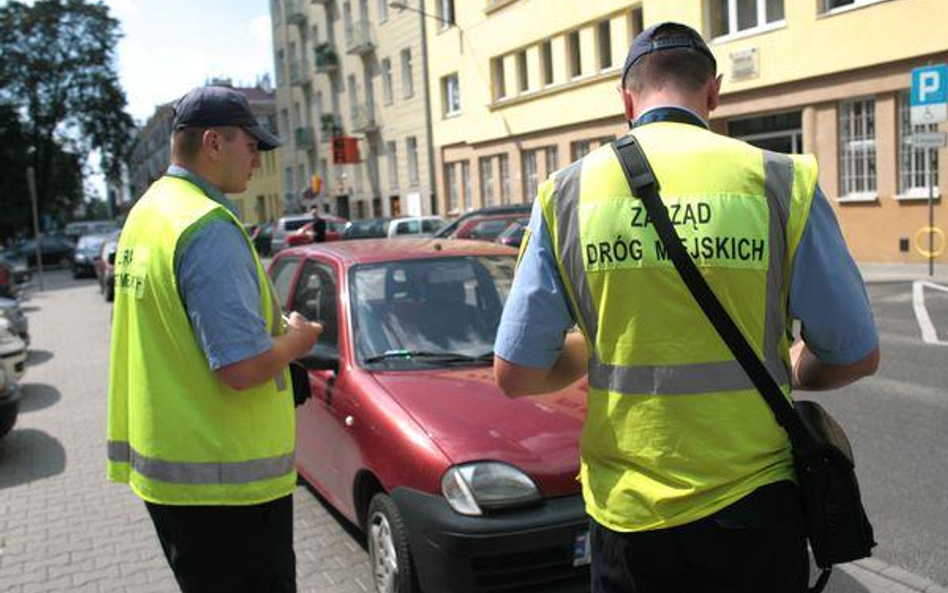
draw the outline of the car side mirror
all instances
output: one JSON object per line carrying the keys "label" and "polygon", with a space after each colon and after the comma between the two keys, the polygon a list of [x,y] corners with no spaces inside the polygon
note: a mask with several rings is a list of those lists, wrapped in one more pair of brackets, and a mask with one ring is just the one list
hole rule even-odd
{"label": "car side mirror", "polygon": [[334,372],[338,372],[340,368],[340,362],[338,354],[324,351],[314,350],[296,361],[308,370],[329,370]]}

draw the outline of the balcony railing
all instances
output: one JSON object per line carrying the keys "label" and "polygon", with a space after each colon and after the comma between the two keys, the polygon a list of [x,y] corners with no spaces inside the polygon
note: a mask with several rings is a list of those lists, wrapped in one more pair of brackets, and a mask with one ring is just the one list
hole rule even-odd
{"label": "balcony railing", "polygon": [[366,134],[374,132],[378,130],[378,122],[374,105],[372,104],[357,104],[351,114],[352,122],[352,128],[354,132]]}
{"label": "balcony railing", "polygon": [[304,5],[300,0],[285,0],[284,9],[287,22],[291,24],[300,25],[305,25],[307,18]]}
{"label": "balcony railing", "polygon": [[346,49],[347,53],[352,54],[362,55],[373,51],[376,46],[371,26],[368,21],[361,20],[346,28]]}
{"label": "balcony railing", "polygon": [[309,68],[307,62],[296,62],[289,65],[289,74],[290,84],[294,86],[302,86],[310,83],[310,79]]}
{"label": "balcony railing", "polygon": [[330,74],[338,70],[339,60],[338,56],[335,51],[329,43],[323,43],[314,48],[315,58],[315,69],[317,73]]}
{"label": "balcony railing", "polygon": [[314,145],[314,133],[312,127],[307,126],[295,128],[294,135],[295,144],[298,149],[311,149]]}

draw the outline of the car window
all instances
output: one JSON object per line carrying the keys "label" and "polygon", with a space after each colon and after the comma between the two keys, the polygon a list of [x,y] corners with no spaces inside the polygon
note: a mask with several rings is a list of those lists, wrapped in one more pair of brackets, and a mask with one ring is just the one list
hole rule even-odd
{"label": "car window", "polygon": [[[400,367],[438,364],[429,359],[397,356],[399,352],[451,353],[471,357],[487,356],[491,353],[503,306],[512,282],[515,259],[509,256],[456,256],[452,257],[368,264],[353,268],[350,305],[354,318],[354,332],[356,351],[361,360],[393,354],[380,360],[377,364]],[[484,359],[475,364],[485,364]]]}
{"label": "car window", "polygon": [[299,259],[295,257],[285,257],[278,260],[274,263],[270,273],[274,287],[280,300],[281,308],[287,302]]}
{"label": "car window", "polygon": [[470,230],[470,238],[480,239],[493,240],[511,224],[512,219],[495,219],[491,220],[485,220],[478,223]]}
{"label": "car window", "polygon": [[442,224],[441,220],[433,219],[426,219],[422,221],[422,232],[429,233],[435,232],[441,228]]}
{"label": "car window", "polygon": [[285,230],[288,232],[294,231],[312,222],[312,218],[304,218],[302,219],[293,219],[285,220],[283,224]]}
{"label": "car window", "polygon": [[398,220],[395,234],[415,234],[420,232],[420,224],[418,219],[399,221]]}
{"label": "car window", "polygon": [[316,347],[318,352],[338,355],[338,328],[336,288],[337,284],[335,274],[331,267],[325,263],[309,260],[304,264],[296,290],[292,301],[291,310],[296,311],[311,321],[319,321],[323,326],[323,331],[318,340]]}

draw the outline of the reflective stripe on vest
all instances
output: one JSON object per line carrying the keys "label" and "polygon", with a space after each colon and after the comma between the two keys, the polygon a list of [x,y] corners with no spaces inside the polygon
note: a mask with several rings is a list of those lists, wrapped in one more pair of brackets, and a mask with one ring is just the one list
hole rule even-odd
{"label": "reflective stripe on vest", "polygon": [[[739,364],[734,360],[696,364],[631,366],[606,364],[599,361],[598,355],[594,350],[590,356],[588,381],[592,387],[627,394],[678,395],[751,389],[752,384]],[[790,156],[764,151],[765,192],[769,213],[769,257],[766,290],[764,350],[764,363],[780,385],[789,383],[788,370],[779,355],[781,339],[786,329],[782,298],[784,279],[784,260],[787,250],[786,230],[793,190],[794,164]],[[590,344],[597,345],[598,313],[586,276],[579,234],[579,205],[582,164],[581,159],[559,172],[554,184],[558,248],[564,268],[572,284],[579,315],[584,326]]]}
{"label": "reflective stripe on vest", "polygon": [[280,477],[293,470],[294,454],[289,454],[268,458],[234,462],[175,462],[146,457],[134,450],[127,442],[109,441],[107,445],[107,453],[109,461],[120,463],[127,463],[138,473],[150,479],[177,484],[243,484]]}

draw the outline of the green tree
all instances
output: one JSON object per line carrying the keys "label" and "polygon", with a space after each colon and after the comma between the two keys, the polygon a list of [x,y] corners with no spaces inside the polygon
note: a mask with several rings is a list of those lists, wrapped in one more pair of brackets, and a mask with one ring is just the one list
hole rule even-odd
{"label": "green tree", "polygon": [[[15,136],[22,136],[21,142],[8,148],[25,154],[25,164],[32,165],[36,172],[38,200],[43,211],[60,218],[72,211],[82,198],[82,163],[89,152],[97,148],[102,154],[103,171],[110,180],[119,180],[133,124],[130,116],[125,112],[126,100],[115,69],[115,47],[120,37],[119,22],[110,16],[108,8],[99,1],[75,0],[41,0],[29,5],[14,1],[0,8],[0,104],[12,109],[18,124],[3,119]],[[24,177],[23,170],[11,171],[4,165],[4,176]]]}

